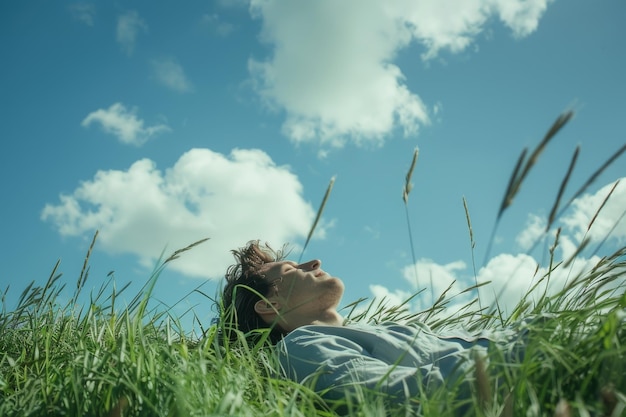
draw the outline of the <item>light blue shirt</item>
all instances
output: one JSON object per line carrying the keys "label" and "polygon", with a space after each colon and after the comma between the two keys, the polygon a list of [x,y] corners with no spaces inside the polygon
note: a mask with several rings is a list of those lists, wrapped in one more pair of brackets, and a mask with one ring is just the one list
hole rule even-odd
{"label": "light blue shirt", "polygon": [[[410,398],[419,398],[422,393],[428,394],[443,384],[453,387],[462,376],[468,376],[474,365],[474,353],[486,356],[489,345],[493,342],[501,343],[504,349],[516,349],[510,342],[516,334],[511,330],[504,330],[496,334],[485,332],[475,335],[462,331],[451,333],[435,333],[423,324],[407,325],[392,323],[383,323],[378,325],[352,324],[344,326],[307,325],[296,329],[290,333],[277,345],[280,362],[288,378],[309,385],[327,399],[340,399],[350,392],[355,392],[357,386],[385,394],[394,402],[403,402]],[[459,395],[468,395],[467,388],[460,388]]]}

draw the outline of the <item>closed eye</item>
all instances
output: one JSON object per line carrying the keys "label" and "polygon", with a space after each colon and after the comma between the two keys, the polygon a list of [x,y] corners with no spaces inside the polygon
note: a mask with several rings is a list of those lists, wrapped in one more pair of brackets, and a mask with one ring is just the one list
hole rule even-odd
{"label": "closed eye", "polygon": [[293,262],[292,262],[284,264],[287,265],[283,267],[282,273],[287,273],[298,269],[298,265]]}

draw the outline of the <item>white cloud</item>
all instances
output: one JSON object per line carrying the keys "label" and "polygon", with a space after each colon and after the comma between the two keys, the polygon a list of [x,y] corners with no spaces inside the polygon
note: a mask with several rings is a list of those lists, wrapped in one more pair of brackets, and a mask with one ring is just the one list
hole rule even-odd
{"label": "white cloud", "polygon": [[525,229],[517,235],[516,242],[523,251],[529,250],[544,234],[547,222],[545,218],[531,213],[528,217]]}
{"label": "white cloud", "polygon": [[503,310],[510,313],[519,302],[522,296],[530,290],[532,283],[540,279],[546,271],[542,268],[538,268],[538,264],[531,256],[523,254],[501,254],[492,258],[485,267],[480,269],[477,279],[479,283],[490,283],[480,288],[480,298],[483,305],[494,306],[497,300],[497,305]]}
{"label": "white cloud", "polygon": [[[601,255],[588,255],[576,252],[584,237],[590,238],[592,243],[599,243],[609,237],[617,242],[619,248],[626,239],[626,178],[622,178],[600,212],[597,211],[616,182],[609,184],[593,194],[585,194],[576,200],[561,221],[563,226],[555,249],[553,266],[560,265],[549,273],[549,256],[539,255],[545,263],[541,264],[529,254],[502,253],[495,256],[483,267],[479,269],[475,278],[463,262],[459,261],[441,265],[429,260],[419,260],[416,265],[420,288],[428,288],[411,304],[414,311],[432,305],[434,292],[435,300],[452,284],[448,297],[455,296],[449,304],[449,311],[454,311],[476,297],[476,291],[462,293],[477,282],[482,285],[479,290],[482,307],[498,305],[506,314],[511,313],[524,295],[529,294],[527,301],[534,304],[543,294],[554,295],[579,276],[594,269],[601,261]],[[545,219],[530,214],[527,228],[519,234],[517,241],[523,250],[528,250],[545,231]],[[395,301],[402,302],[398,296],[405,296],[406,292],[379,287],[369,289],[375,297],[385,296]],[[416,289],[415,266],[409,265],[401,271],[411,288]],[[626,284],[626,274],[618,280],[609,284],[610,288]],[[587,231],[589,223],[597,213],[591,228]],[[553,240],[555,231],[551,231],[549,238]]]}
{"label": "white cloud", "polygon": [[587,258],[579,257],[569,265],[562,264],[548,274],[548,266],[539,266],[533,258],[524,254],[501,254],[491,259],[487,265],[478,272],[478,283],[490,282],[487,285],[480,287],[480,298],[483,306],[495,306],[497,300],[497,305],[506,313],[510,314],[523,297],[528,294],[526,301],[535,304],[543,294],[553,295],[564,289],[567,284],[571,284],[579,275],[588,272],[600,261],[600,257],[594,256]]}
{"label": "white cloud", "polygon": [[251,14],[263,20],[261,39],[273,48],[271,56],[264,60],[250,59],[249,70],[255,89],[269,107],[287,112],[282,131],[294,142],[313,142],[341,146],[350,140],[357,144],[381,145],[392,130],[399,127],[406,135],[415,134],[420,126],[430,122],[428,109],[418,95],[408,89],[403,72],[393,62],[398,51],[415,42],[425,49],[423,59],[432,59],[443,49],[454,53],[466,49],[485,28],[486,22],[493,16],[497,16],[518,36],[525,36],[533,31],[550,0],[438,0],[428,1],[396,0],[384,1],[358,0],[344,1],[324,0],[294,3],[275,0],[251,0]]}
{"label": "white cloud", "polygon": [[139,146],[143,144],[148,140],[156,135],[171,130],[168,126],[161,124],[145,127],[143,119],[138,119],[136,115],[137,109],[127,110],[123,104],[119,103],[115,103],[107,109],[99,109],[89,114],[81,123],[82,127],[87,127],[94,123],[100,124],[104,131],[117,137],[121,143]]}
{"label": "white cloud", "polygon": [[540,16],[542,16],[551,0],[493,0],[493,7],[497,12],[500,18],[513,32],[515,36],[520,37],[526,36],[536,30]]}
{"label": "white cloud", "polygon": [[565,260],[574,255],[578,246],[587,238],[592,244],[608,240],[620,243],[626,242],[626,177],[625,177],[603,187],[593,194],[584,194],[572,202],[561,218],[557,218],[550,231],[546,234],[547,217],[529,213],[525,228],[516,236],[516,241],[521,250],[528,251],[539,242],[547,237],[549,245],[554,245],[555,227],[561,227],[563,231],[559,237],[558,244]]}
{"label": "white cloud", "polygon": [[96,13],[95,5],[88,3],[75,3],[68,6],[68,8],[73,18],[83,23],[88,26],[94,26],[94,17]]}
{"label": "white cloud", "polygon": [[462,51],[474,42],[478,35],[484,31],[488,22],[492,17],[497,16],[513,33],[517,37],[527,36],[537,28],[539,20],[552,0],[442,0],[414,2],[409,0],[389,2],[389,7],[394,10],[393,16],[400,20],[402,24],[408,27],[414,39],[422,45],[427,51],[421,56],[425,59],[435,58],[443,49],[454,53]]}
{"label": "white cloud", "polygon": [[182,66],[173,58],[164,58],[166,59],[153,60],[152,65],[155,78],[162,85],[174,91],[184,93],[192,90],[192,85],[186,75]]}
{"label": "white cloud", "polygon": [[603,206],[601,206],[616,182],[604,186],[594,194],[585,194],[573,202],[572,209],[568,211],[561,221],[575,237],[579,243],[586,237],[595,242],[602,241],[610,232],[610,237],[615,239],[619,242],[626,242],[626,193],[626,177],[620,179],[612,194]]}
{"label": "white cloud", "polygon": [[397,290],[391,291],[385,287],[381,285],[370,285],[369,288],[376,300],[375,305],[381,304],[390,307],[399,306],[403,304],[412,294],[411,292],[403,290]]}
{"label": "white cloud", "polygon": [[[422,306],[429,306],[445,291],[452,285],[451,294],[463,290],[456,281],[456,272],[465,270],[466,266],[464,262],[458,261],[443,265],[440,265],[429,259],[420,259],[417,263],[417,269],[414,265],[410,265],[402,269],[402,274],[404,278],[414,290],[427,288],[428,290],[422,293],[420,300]],[[416,269],[417,271],[417,279],[416,276]]]}
{"label": "white cloud", "polygon": [[[524,254],[499,254],[491,259],[486,265],[478,271],[476,278],[467,276],[471,273],[463,262],[455,262],[445,265],[440,265],[427,261],[418,261],[418,270],[420,274],[420,288],[427,288],[410,303],[412,312],[428,308],[450,287],[445,297],[448,315],[453,313],[477,297],[477,290],[465,291],[479,282],[480,306],[494,308],[498,306],[505,315],[510,314],[525,294],[529,294],[525,301],[536,303],[543,294],[553,295],[562,290],[567,283],[571,283],[580,273],[591,270],[601,259],[596,256],[587,259],[580,257],[566,267],[560,267],[551,272],[548,280],[547,275],[547,268],[539,265],[531,256]],[[406,300],[411,293],[401,290],[391,290],[381,286],[373,286],[369,289],[376,298],[383,297],[398,304]],[[403,274],[413,288],[415,283],[413,265],[404,268]],[[478,302],[473,308],[478,309]]]}
{"label": "white cloud", "polygon": [[116,32],[116,37],[117,41],[121,46],[124,52],[129,56],[133,54],[138,34],[141,32],[147,32],[148,27],[144,20],[140,17],[136,11],[129,11],[118,17]]}
{"label": "white cloud", "polygon": [[390,32],[388,19],[380,18],[380,11],[363,3],[363,7],[352,2],[330,2],[279,3],[271,2],[253,2],[252,9],[263,17],[263,39],[275,46],[273,57],[265,62],[250,60],[249,69],[258,92],[268,105],[287,110],[287,119],[283,126],[284,133],[295,142],[318,140],[325,144],[341,146],[349,136],[359,144],[369,143],[380,144],[397,123],[409,134],[416,131],[419,123],[428,123],[427,111],[421,100],[402,84],[403,77],[398,67],[390,63],[400,40],[399,35],[392,30],[386,38],[379,33]]}
{"label": "white cloud", "polygon": [[170,267],[190,276],[201,277],[222,277],[226,267],[234,261],[229,251],[257,238],[275,244],[306,237],[316,211],[302,198],[302,186],[297,177],[286,167],[276,166],[267,154],[259,150],[234,149],[228,157],[207,149],[192,149],[181,156],[174,166],[163,171],[158,170],[153,161],[146,159],[138,160],[126,171],[113,170],[97,172],[92,180],[83,182],[71,195],[61,195],[59,204],[47,204],[41,213],[42,220],[52,222],[62,236],[91,235],[95,229],[99,230],[99,246],[112,253],[129,253],[138,256],[144,265],[152,267],[156,259],[167,244],[166,255],[201,238],[210,237],[209,241],[187,253]]}

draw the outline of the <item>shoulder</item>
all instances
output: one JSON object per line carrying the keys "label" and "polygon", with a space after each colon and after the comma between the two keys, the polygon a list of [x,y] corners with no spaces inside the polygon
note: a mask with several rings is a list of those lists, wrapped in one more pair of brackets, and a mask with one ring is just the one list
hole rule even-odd
{"label": "shoulder", "polygon": [[358,331],[359,328],[351,325],[349,326],[337,326],[315,325],[305,325],[307,326],[302,326],[293,330],[283,338],[283,343],[291,343],[306,340],[324,339],[325,340],[331,339],[335,337],[345,337],[354,331]]}
{"label": "shoulder", "polygon": [[376,331],[375,326],[361,325],[332,326],[314,325],[306,325],[293,330],[282,339],[278,346],[283,349],[293,351],[294,349],[312,351],[325,350],[342,350],[346,349],[360,351],[362,350],[363,340],[372,336]]}

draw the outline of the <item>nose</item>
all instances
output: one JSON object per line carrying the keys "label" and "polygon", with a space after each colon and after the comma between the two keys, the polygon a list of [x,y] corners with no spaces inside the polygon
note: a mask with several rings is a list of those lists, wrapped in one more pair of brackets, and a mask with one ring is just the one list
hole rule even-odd
{"label": "nose", "polygon": [[307,270],[315,270],[320,268],[321,266],[321,260],[315,259],[314,259],[299,265],[300,268]]}

